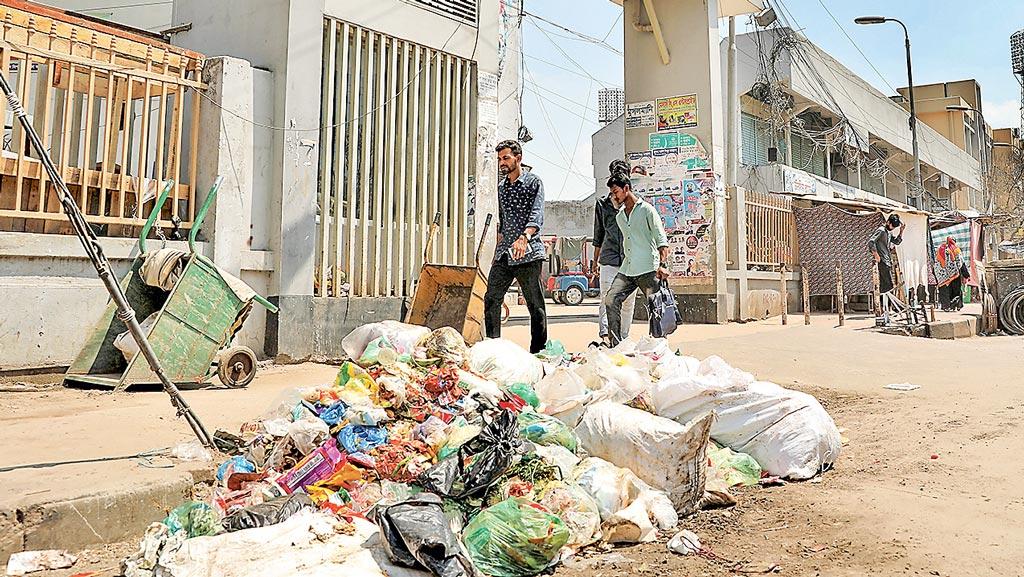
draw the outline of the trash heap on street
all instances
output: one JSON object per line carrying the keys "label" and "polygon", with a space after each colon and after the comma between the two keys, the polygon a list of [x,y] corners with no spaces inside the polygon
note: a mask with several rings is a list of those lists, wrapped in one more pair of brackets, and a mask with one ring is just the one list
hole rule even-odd
{"label": "trash heap on street", "polygon": [[[291,391],[235,434],[220,431],[214,436],[225,460],[216,468],[216,484],[207,498],[186,502],[148,529],[138,550],[121,567],[127,577],[264,574],[269,575],[409,575],[519,577],[534,575],[597,542],[632,543],[652,541],[701,508],[736,504],[729,488],[760,483],[766,478],[808,479],[829,468],[839,455],[840,435],[831,418],[813,397],[761,381],[713,356],[703,361],[673,353],[663,338],[570,354],[554,341],[537,357],[501,338],[469,346],[453,328],[429,329],[388,321],[360,327],[342,341],[349,358],[333,383]],[[202,452],[195,444],[175,449],[181,459]]]}

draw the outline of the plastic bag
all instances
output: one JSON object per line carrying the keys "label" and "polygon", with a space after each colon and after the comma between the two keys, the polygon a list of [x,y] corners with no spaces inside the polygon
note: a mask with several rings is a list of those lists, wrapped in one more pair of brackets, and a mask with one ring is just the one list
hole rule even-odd
{"label": "plastic bag", "polygon": [[456,453],[446,458],[420,475],[418,481],[426,490],[448,497],[457,499],[474,495],[484,490],[507,470],[522,449],[522,443],[520,438],[515,414],[507,410],[502,410],[478,435],[461,446]]}
{"label": "plastic bag", "polygon": [[735,452],[727,447],[719,447],[712,442],[708,447],[707,452],[710,467],[708,483],[708,489],[711,489],[712,482],[715,481],[715,490],[724,491],[731,487],[740,486],[750,486],[758,484],[761,476],[762,469],[753,457],[744,453]]}
{"label": "plastic bag", "polygon": [[707,468],[706,451],[714,416],[707,414],[685,426],[668,419],[615,403],[601,402],[589,405],[583,419],[575,431],[584,449],[591,455],[605,459],[620,467],[630,469],[652,487],[666,492],[681,515],[687,515],[696,511],[704,492]]}
{"label": "plastic bag", "polygon": [[573,371],[563,367],[559,367],[552,373],[545,377],[534,386],[538,398],[542,404],[544,413],[555,417],[572,427],[576,425],[583,414],[586,405],[591,401],[592,393],[587,387],[582,378]]}
{"label": "plastic bag", "polygon": [[534,386],[544,375],[543,366],[540,360],[513,342],[502,339],[488,339],[480,342],[471,347],[469,353],[469,364],[472,371],[494,381],[505,388],[513,383],[525,383]]}
{"label": "plastic bag", "polygon": [[342,347],[347,356],[352,359],[358,359],[363,355],[368,344],[372,341],[381,337],[386,337],[391,346],[400,354],[411,354],[414,350],[417,343],[430,332],[428,328],[390,320],[367,324],[355,329],[342,340]]}
{"label": "plastic bag", "polygon": [[490,577],[523,577],[535,575],[543,571],[553,560],[561,547],[569,541],[570,531],[560,518],[550,513],[541,506],[526,499],[511,498],[479,512],[467,525],[463,534],[463,541],[475,566]]}
{"label": "plastic bag", "polygon": [[245,507],[233,513],[224,519],[223,524],[225,531],[229,532],[273,525],[284,521],[300,511],[305,507],[313,507],[313,502],[305,492],[297,491],[289,496],[281,497],[256,505]]}
{"label": "plastic bag", "polygon": [[508,392],[519,397],[536,409],[540,407],[541,403],[534,388],[532,386],[525,383],[513,383],[506,388]]}
{"label": "plastic bag", "polygon": [[841,438],[835,423],[818,401],[811,395],[786,389],[773,383],[755,381],[752,375],[733,368],[717,357],[710,357],[701,363],[695,375],[663,378],[654,389],[652,400],[659,415],[682,422],[713,410],[718,418],[711,431],[711,438],[735,451],[750,454],[769,475],[795,479],[807,479],[828,468],[838,458],[841,447]]}
{"label": "plastic bag", "polygon": [[535,355],[544,360],[556,364],[566,357],[566,350],[563,344],[557,340],[549,340],[546,344],[544,349]]}
{"label": "plastic bag", "polygon": [[243,457],[239,456],[234,456],[223,463],[216,469],[216,477],[218,481],[223,482],[232,474],[237,473],[254,473],[256,469],[255,465]]}
{"label": "plastic bag", "polygon": [[678,523],[678,515],[667,494],[652,488],[645,483],[630,470],[618,467],[600,458],[592,457],[582,460],[573,473],[573,481],[596,500],[601,515],[604,540],[611,542],[652,542],[657,536],[657,528],[664,530],[673,529]]}
{"label": "plastic bag", "polygon": [[563,520],[570,533],[566,546],[574,550],[578,550],[599,540],[602,534],[600,512],[596,501],[583,489],[576,484],[556,481],[548,484],[544,489],[539,499],[539,503]]}
{"label": "plastic bag", "polygon": [[474,575],[472,564],[461,548],[458,539],[451,529],[442,507],[442,501],[437,495],[423,494],[406,501],[377,510],[376,520],[379,526],[384,548],[390,559],[400,565],[410,567],[424,567],[439,577],[468,577]]}
{"label": "plastic bag", "polygon": [[447,443],[447,433],[448,425],[442,420],[435,416],[430,416],[423,422],[416,425],[413,429],[412,434],[412,438],[422,442],[429,446],[435,453]]}
{"label": "plastic bag", "polygon": [[366,347],[362,355],[358,358],[357,363],[363,367],[370,367],[377,364],[388,364],[396,359],[398,355],[386,337],[380,337],[369,342]]}
{"label": "plastic bag", "polygon": [[451,327],[442,327],[433,331],[419,342],[419,346],[425,349],[428,358],[438,358],[446,362],[450,362],[460,366],[464,364],[468,356],[469,350],[463,337],[458,331]]}
{"label": "plastic bag", "polygon": [[162,522],[167,527],[170,534],[174,534],[184,531],[189,538],[216,534],[221,528],[216,514],[208,504],[188,501],[172,510]]}
{"label": "plastic bag", "polygon": [[[114,347],[121,351],[126,361],[130,362],[140,350],[139,346],[136,342],[130,331],[126,330],[118,335],[113,342]],[[155,324],[159,311],[153,313],[140,323],[143,334],[148,335],[150,328]]]}
{"label": "plastic bag", "polygon": [[351,454],[368,452],[374,448],[387,442],[388,436],[387,430],[381,427],[349,424],[342,428],[336,436],[338,442],[346,452]]}
{"label": "plastic bag", "polygon": [[337,401],[320,411],[319,418],[326,423],[329,427],[333,427],[339,424],[345,417],[347,406],[343,401]]}
{"label": "plastic bag", "polygon": [[465,417],[459,416],[446,428],[446,442],[439,450],[437,456],[439,460],[445,459],[449,456],[457,452],[462,445],[479,435],[482,431],[482,427],[478,425],[467,424]]}
{"label": "plastic bag", "polygon": [[561,474],[561,479],[570,479],[574,468],[579,464],[580,460],[573,452],[560,445],[538,445],[534,447],[534,452],[545,461],[550,464],[558,467]]}
{"label": "plastic bag", "polygon": [[519,414],[518,419],[519,432],[525,439],[540,445],[547,445],[556,444],[574,452],[578,444],[578,440],[571,428],[557,418],[531,411],[524,411]]}
{"label": "plastic bag", "polygon": [[182,461],[209,461],[213,460],[213,455],[210,450],[197,441],[191,441],[176,445],[171,451],[171,456]]}
{"label": "plastic bag", "polygon": [[347,406],[362,405],[377,405],[379,388],[377,384],[364,369],[354,363],[345,362],[340,368],[334,384],[335,390],[331,391],[332,395],[331,401],[338,400],[345,402]]}
{"label": "plastic bag", "polygon": [[578,366],[574,372],[581,377],[588,388],[595,392],[595,400],[609,400],[613,402],[625,404],[642,395],[649,394],[654,384],[649,376],[647,359],[631,359],[619,353],[607,354],[603,351],[591,347],[584,354],[585,362]]}

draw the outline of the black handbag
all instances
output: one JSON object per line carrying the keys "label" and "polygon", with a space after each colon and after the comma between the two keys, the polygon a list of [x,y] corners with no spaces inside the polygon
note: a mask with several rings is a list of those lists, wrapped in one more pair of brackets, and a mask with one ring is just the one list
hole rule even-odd
{"label": "black handbag", "polygon": [[650,318],[649,322],[651,336],[658,338],[666,337],[674,333],[682,319],[679,311],[675,296],[669,287],[667,281],[662,280],[658,291],[651,295],[648,299]]}

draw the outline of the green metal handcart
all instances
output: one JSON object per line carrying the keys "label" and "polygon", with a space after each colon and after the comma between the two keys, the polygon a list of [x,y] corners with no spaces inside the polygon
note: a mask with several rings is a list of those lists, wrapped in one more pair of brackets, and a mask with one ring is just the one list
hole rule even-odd
{"label": "green metal handcart", "polygon": [[[139,252],[129,272],[120,284],[138,318],[144,319],[157,312],[155,320],[146,335],[171,382],[191,385],[207,383],[216,372],[223,384],[232,387],[246,387],[255,376],[257,360],[253,350],[243,346],[228,346],[256,301],[275,314],[277,307],[258,294],[243,301],[231,288],[213,262],[196,251],[195,238],[223,180],[218,177],[196,217],[189,235],[189,254],[181,276],[170,291],[146,284],[139,273],[146,258],[146,239],[175,183],[167,182],[139,236]],[[113,342],[127,327],[117,315],[117,307],[112,301],[92,330],[85,345],[66,373],[63,383],[84,383],[112,388],[119,392],[138,384],[160,384],[142,354],[136,352],[129,361]]]}

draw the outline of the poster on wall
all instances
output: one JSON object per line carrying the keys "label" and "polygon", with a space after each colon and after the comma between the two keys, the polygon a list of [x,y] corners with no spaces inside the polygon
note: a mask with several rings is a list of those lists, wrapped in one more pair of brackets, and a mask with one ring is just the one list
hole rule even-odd
{"label": "poster on wall", "polygon": [[651,127],[655,126],[656,116],[656,103],[652,101],[627,103],[625,111],[625,128],[628,129]]}
{"label": "poster on wall", "polygon": [[670,148],[679,148],[680,144],[680,134],[676,133],[662,133],[654,132],[649,134],[649,143],[648,148],[651,150]]}
{"label": "poster on wall", "polygon": [[631,152],[626,155],[630,166],[630,173],[633,175],[647,175],[652,173],[654,168],[652,151],[642,151],[640,152]]}
{"label": "poster on wall", "polygon": [[712,276],[711,261],[711,223],[690,223],[668,233],[672,265],[671,278],[677,279],[686,278],[699,278]]}
{"label": "poster on wall", "polygon": [[656,102],[657,116],[657,131],[669,131],[687,128],[695,128],[698,124],[697,94],[658,98]]}

